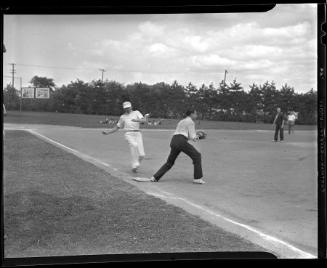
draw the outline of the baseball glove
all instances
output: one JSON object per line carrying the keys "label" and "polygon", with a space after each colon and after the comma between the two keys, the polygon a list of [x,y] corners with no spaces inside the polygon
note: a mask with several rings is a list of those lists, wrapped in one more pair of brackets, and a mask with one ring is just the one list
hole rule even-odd
{"label": "baseball glove", "polygon": [[207,134],[203,131],[197,131],[196,133],[199,139],[201,140],[206,138]]}

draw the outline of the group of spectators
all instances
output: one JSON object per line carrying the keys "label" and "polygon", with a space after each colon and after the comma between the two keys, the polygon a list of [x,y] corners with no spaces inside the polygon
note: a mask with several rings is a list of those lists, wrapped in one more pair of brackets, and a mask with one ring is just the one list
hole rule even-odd
{"label": "group of spectators", "polygon": [[[105,118],[107,119],[99,121],[100,124],[103,124],[111,126],[115,126],[118,122],[118,120],[114,119]],[[163,120],[161,119],[157,120],[148,120],[147,124],[151,126],[159,126],[161,125]]]}

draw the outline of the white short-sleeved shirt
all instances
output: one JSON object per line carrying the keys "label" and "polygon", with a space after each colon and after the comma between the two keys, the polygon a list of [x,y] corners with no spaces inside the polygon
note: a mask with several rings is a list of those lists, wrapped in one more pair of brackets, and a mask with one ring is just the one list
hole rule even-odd
{"label": "white short-sleeved shirt", "polygon": [[128,114],[122,114],[117,124],[118,127],[128,131],[129,130],[139,130],[140,128],[140,123],[138,122],[133,122],[132,119],[140,119],[144,118],[142,114],[139,111],[135,110]]}
{"label": "white short-sleeved shirt", "polygon": [[189,117],[186,117],[186,118],[180,121],[177,126],[175,131],[174,135],[183,135],[188,139],[194,139],[196,136],[195,128],[195,124],[193,120]]}
{"label": "white short-sleeved shirt", "polygon": [[288,116],[288,121],[295,121],[296,117],[294,114],[292,114]]}

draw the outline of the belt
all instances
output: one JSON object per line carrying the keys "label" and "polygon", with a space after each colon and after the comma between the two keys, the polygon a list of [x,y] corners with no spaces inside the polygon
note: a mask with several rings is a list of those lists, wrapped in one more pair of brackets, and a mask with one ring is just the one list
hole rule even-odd
{"label": "belt", "polygon": [[140,132],[140,130],[126,130],[126,132]]}

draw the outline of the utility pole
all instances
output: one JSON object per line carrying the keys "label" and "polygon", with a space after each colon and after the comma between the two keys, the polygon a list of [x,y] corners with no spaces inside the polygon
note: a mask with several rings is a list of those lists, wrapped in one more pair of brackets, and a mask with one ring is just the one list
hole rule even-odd
{"label": "utility pole", "polygon": [[106,73],[106,70],[104,69],[99,69],[102,73],[101,80],[103,83],[103,75],[105,71]]}
{"label": "utility pole", "polygon": [[22,110],[22,77],[20,77],[20,113]]}
{"label": "utility pole", "polygon": [[224,79],[224,85],[226,85],[226,78],[227,70],[225,70]]}
{"label": "utility pole", "polygon": [[[103,85],[103,75],[106,70],[104,69],[99,69],[102,73],[101,80]],[[106,119],[106,114],[105,116],[105,121]]]}
{"label": "utility pole", "polygon": [[14,76],[16,72],[15,67],[16,64],[15,63],[12,63],[8,65],[12,65],[12,72],[11,70],[12,78],[12,86],[14,89],[14,82],[15,76]]}

